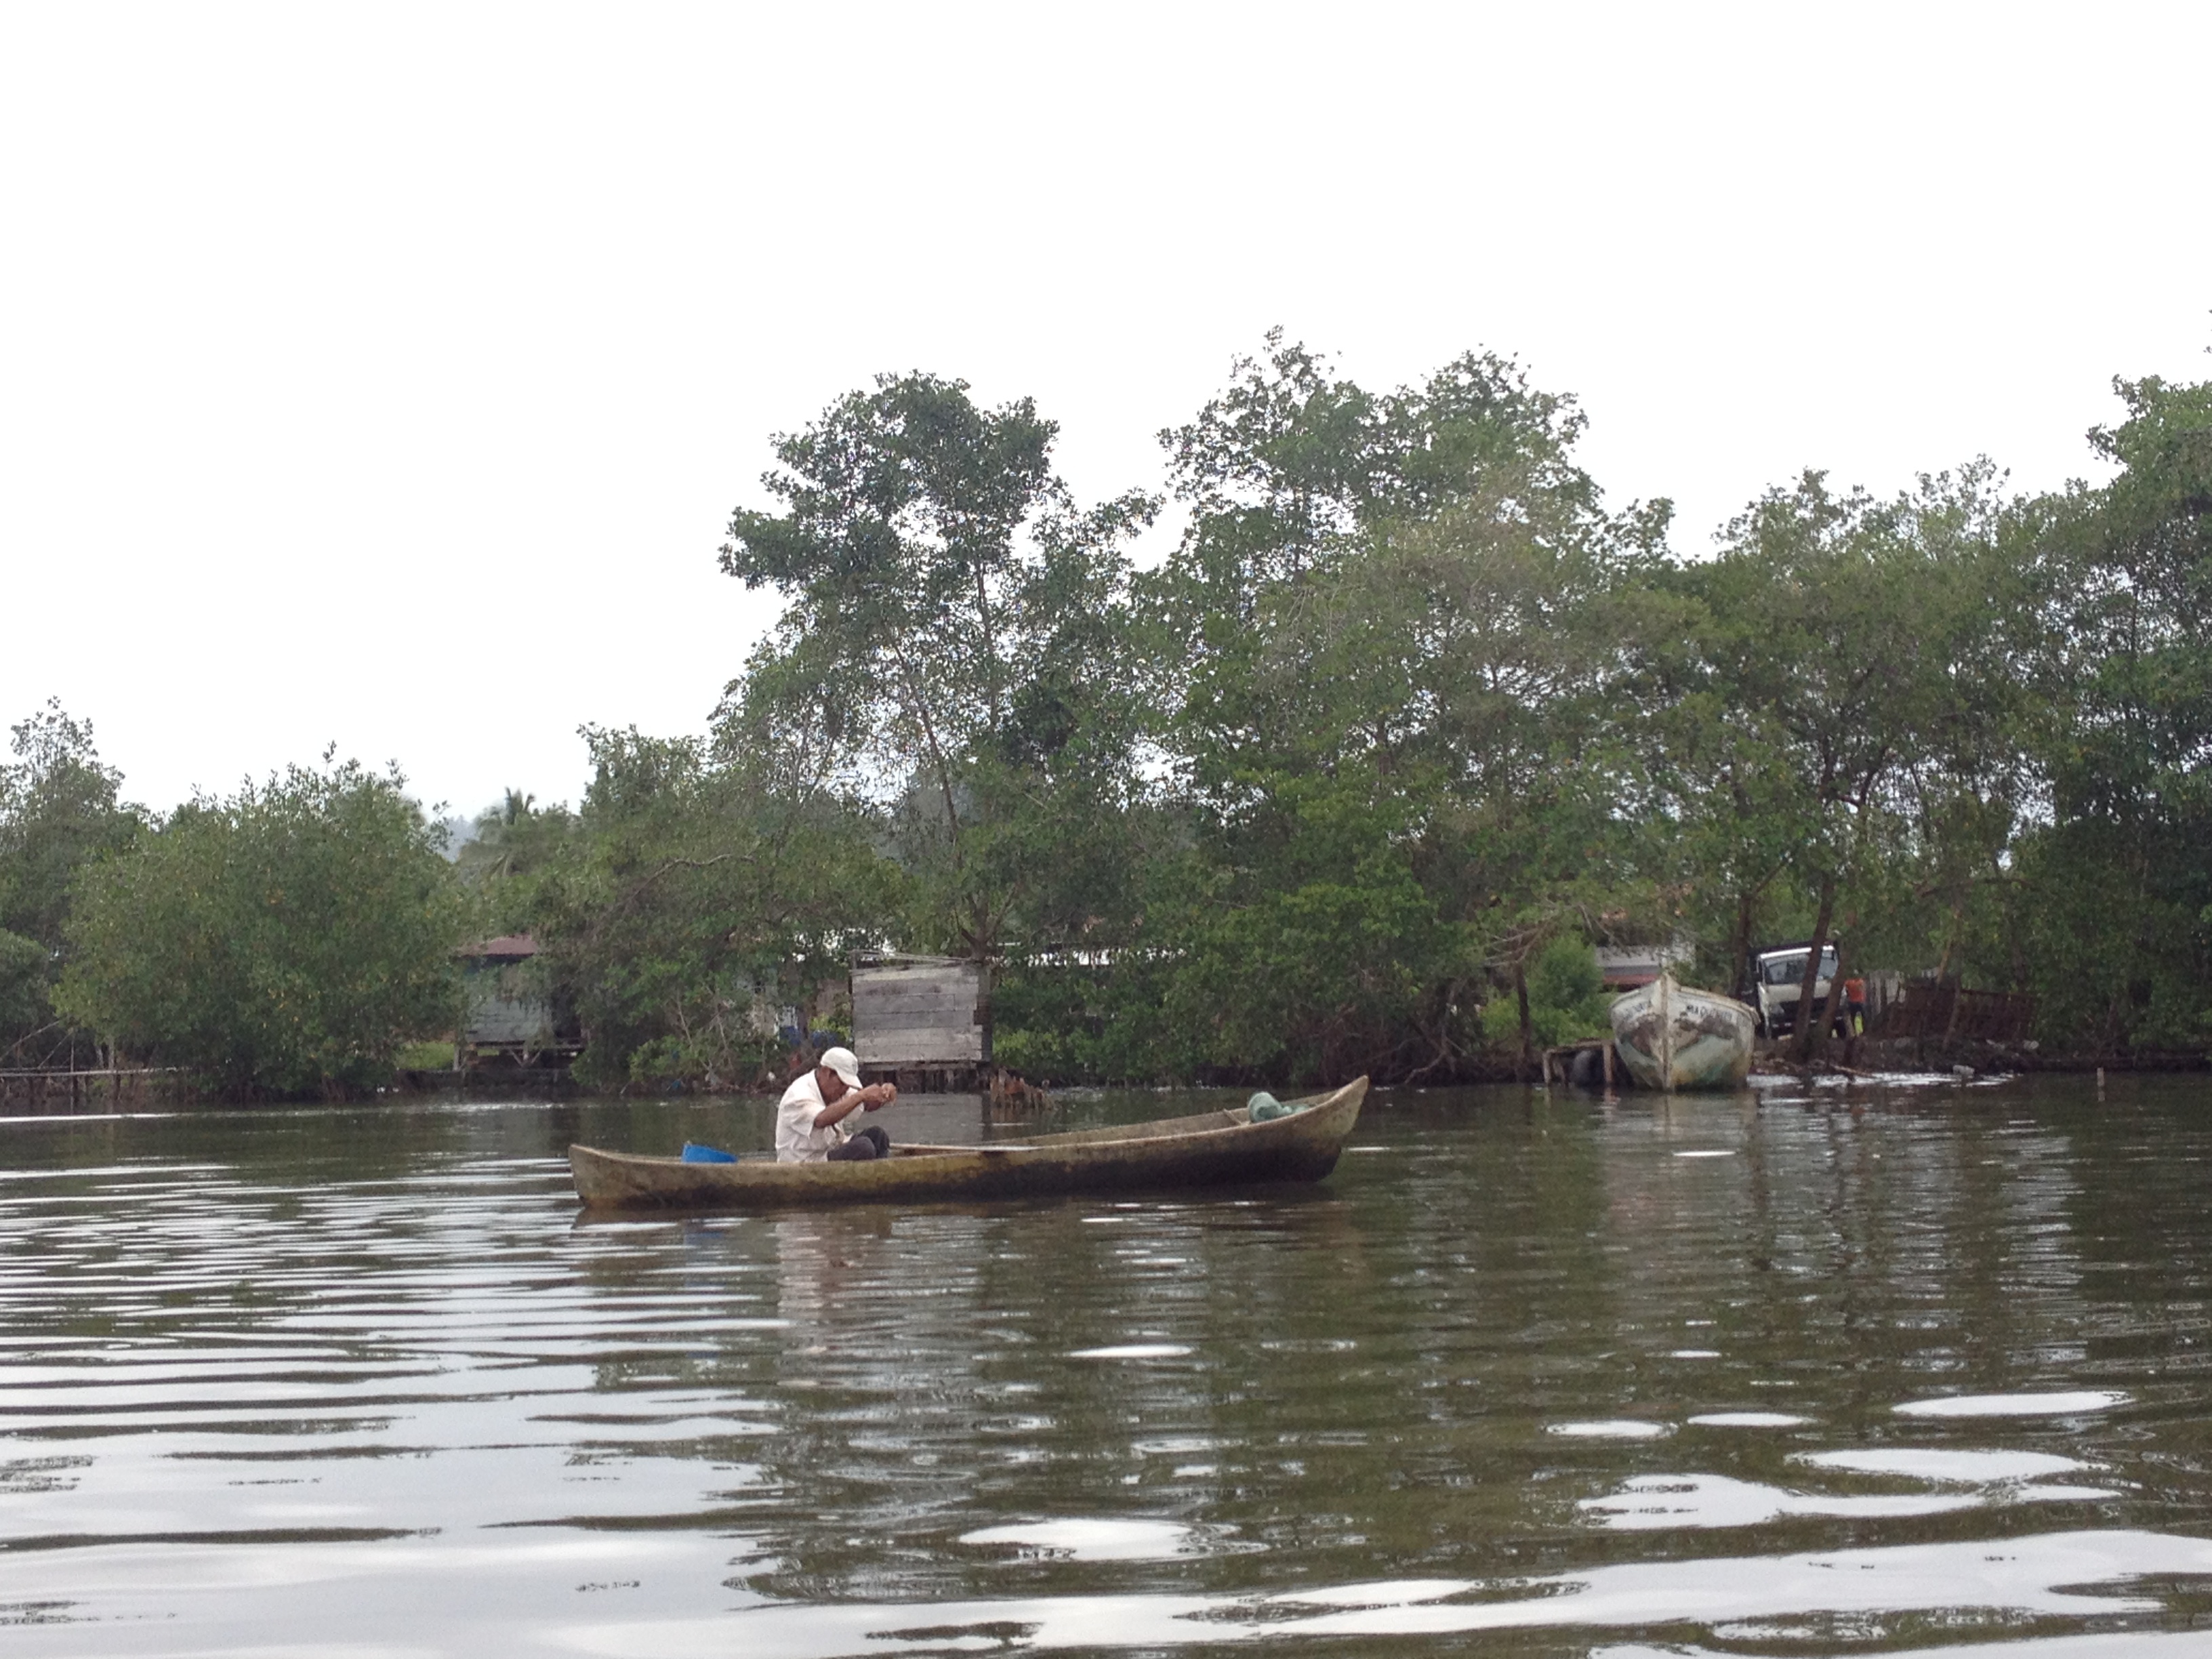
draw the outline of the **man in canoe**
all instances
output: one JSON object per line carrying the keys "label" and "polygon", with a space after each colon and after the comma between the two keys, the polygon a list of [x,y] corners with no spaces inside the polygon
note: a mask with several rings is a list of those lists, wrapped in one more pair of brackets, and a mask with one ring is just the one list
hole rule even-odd
{"label": "man in canoe", "polygon": [[778,1162],[859,1161],[889,1156],[890,1137],[879,1126],[853,1127],[848,1120],[896,1101],[896,1086],[888,1082],[862,1086],[856,1056],[848,1048],[834,1047],[823,1051],[817,1065],[793,1081],[779,1103],[776,1133]]}

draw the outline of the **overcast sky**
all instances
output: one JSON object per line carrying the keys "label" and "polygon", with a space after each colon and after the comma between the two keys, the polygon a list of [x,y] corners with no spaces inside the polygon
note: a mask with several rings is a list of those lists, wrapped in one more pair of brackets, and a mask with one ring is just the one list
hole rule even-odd
{"label": "overcast sky", "polygon": [[1514,355],[1590,416],[1583,459],[1614,500],[1671,495],[1685,553],[1752,495],[1810,465],[1882,491],[1983,452],[2032,489],[2090,471],[2084,428],[2113,416],[2112,375],[2212,376],[2212,214],[2206,211],[2211,6],[1293,6],[12,5],[0,23],[0,720],[58,696],[155,808],[323,750],[400,763],[423,797],[472,814],[508,786],[573,800],[584,778],[580,723],[697,731],[774,608],[714,568],[730,507],[757,500],[769,440],[878,372],[922,368],[968,380],[986,401],[1030,393],[1061,426],[1061,469],[1086,498],[1162,479],[1156,430],[1187,418],[1275,324],[1380,389],[1478,346]]}

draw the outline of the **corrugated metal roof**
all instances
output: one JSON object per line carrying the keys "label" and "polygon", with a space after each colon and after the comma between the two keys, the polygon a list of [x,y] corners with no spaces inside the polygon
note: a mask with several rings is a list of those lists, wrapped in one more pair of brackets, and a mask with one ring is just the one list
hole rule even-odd
{"label": "corrugated metal roof", "polygon": [[532,936],[526,933],[499,937],[466,947],[460,954],[473,957],[515,959],[529,957],[537,954],[538,948]]}

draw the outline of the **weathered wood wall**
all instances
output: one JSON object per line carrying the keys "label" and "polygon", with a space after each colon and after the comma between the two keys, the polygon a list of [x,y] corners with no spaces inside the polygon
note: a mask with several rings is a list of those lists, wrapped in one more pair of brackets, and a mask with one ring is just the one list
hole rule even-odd
{"label": "weathered wood wall", "polygon": [[974,1066],[990,1059],[987,982],[981,964],[954,959],[911,957],[857,959],[852,972],[853,1046],[863,1066]]}
{"label": "weathered wood wall", "polygon": [[2021,1042],[2033,1031],[2036,1000],[2027,994],[1963,989],[1954,982],[1918,980],[1905,982],[1901,998],[1875,1015],[1869,1034],[1880,1038],[1973,1039],[2002,1042]]}

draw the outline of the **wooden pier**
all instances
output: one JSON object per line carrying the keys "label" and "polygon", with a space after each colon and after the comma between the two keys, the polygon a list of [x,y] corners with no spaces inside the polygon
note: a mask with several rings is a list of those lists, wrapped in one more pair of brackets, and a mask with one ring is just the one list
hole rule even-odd
{"label": "wooden pier", "polygon": [[1555,1057],[1559,1057],[1559,1079],[1563,1084],[1572,1083],[1573,1055],[1595,1048],[1601,1051],[1604,1087],[1608,1093],[1616,1088],[1616,1059],[1612,1038],[1585,1040],[1546,1048],[1541,1054],[1541,1076],[1543,1084],[1547,1087],[1553,1082]]}

